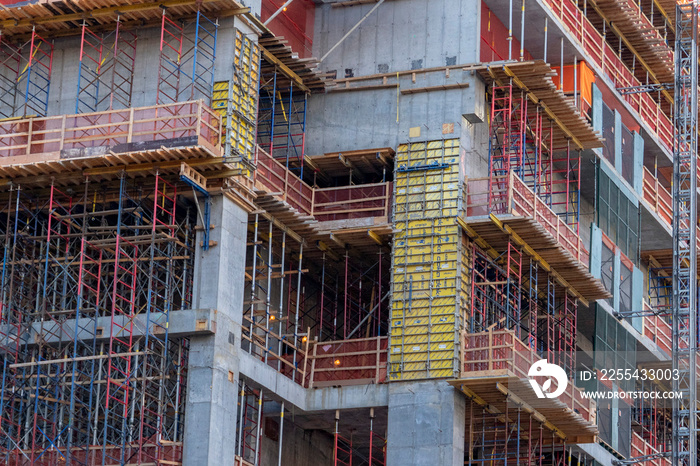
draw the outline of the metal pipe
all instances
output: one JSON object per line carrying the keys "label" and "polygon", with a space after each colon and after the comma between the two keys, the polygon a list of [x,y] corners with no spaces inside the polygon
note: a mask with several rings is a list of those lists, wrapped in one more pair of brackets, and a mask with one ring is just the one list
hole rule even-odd
{"label": "metal pipe", "polygon": [[[268,233],[269,235],[268,242],[267,282],[265,304],[265,341],[264,360],[266,364],[268,362],[270,323],[270,312],[271,304],[270,299],[272,284],[272,262],[273,258],[272,249],[272,240],[273,224],[270,220]],[[251,342],[252,340],[252,334],[251,336]]]}
{"label": "metal pipe", "polygon": [[560,41],[560,89],[563,93],[563,84],[564,62],[564,38],[562,37]]}
{"label": "metal pipe", "polygon": [[251,275],[251,297],[250,318],[249,333],[250,339],[248,352],[252,355],[253,349],[253,340],[255,316],[256,298],[256,288],[257,290],[256,281],[257,255],[258,225],[259,227],[259,214],[256,213],[255,218],[254,232],[252,258],[253,261]]}
{"label": "metal pipe", "polygon": [[304,243],[300,243],[300,248],[298,265],[297,278],[296,303],[295,317],[294,336],[294,345],[293,360],[294,368],[292,376],[292,380],[296,380],[296,367],[297,363],[296,359],[297,355],[298,335],[299,313],[301,294],[302,261]]}
{"label": "metal pipe", "polygon": [[548,35],[548,19],[546,16],[545,20],[544,33],[544,54],[543,58],[544,62],[547,62],[547,55]]}
{"label": "metal pipe", "polygon": [[256,437],[254,455],[254,466],[259,466],[260,454],[259,456],[260,438],[262,431],[261,427],[262,413],[263,389],[261,388],[259,393],[258,404],[257,420],[256,429]]}
{"label": "metal pipe", "polygon": [[[324,307],[325,291],[325,278],[326,258],[326,254],[327,253],[323,252],[322,259],[321,285],[321,292],[319,314],[320,312],[320,319],[318,335],[320,340],[322,340],[323,324]],[[306,337],[310,338],[310,335]]]}
{"label": "metal pipe", "polygon": [[280,427],[279,436],[278,459],[278,466],[282,466],[282,456],[283,436],[283,432],[284,410],[284,405],[285,407],[284,401],[282,401],[280,411]]}
{"label": "metal pipe", "polygon": [[508,60],[511,61],[512,59],[512,44],[513,36],[512,38],[513,18],[513,0],[509,0],[509,17],[508,34],[508,38],[507,38],[509,46],[508,55]]}
{"label": "metal pipe", "polygon": [[282,12],[286,10],[287,6],[288,6],[295,0],[288,0],[264,22],[263,23],[264,26],[266,26],[273,20]]}
{"label": "metal pipe", "polygon": [[354,26],[334,45],[323,55],[319,61],[319,63],[323,62],[328,55],[334,50],[353,32],[382,4],[386,0],[379,0],[379,2]]}
{"label": "metal pipe", "polygon": [[521,28],[520,51],[520,61],[524,61],[524,53],[525,21],[525,0],[522,0],[521,7]]}
{"label": "metal pipe", "polygon": [[576,109],[579,109],[579,103],[577,97],[578,88],[577,83],[577,58],[578,57],[574,56],[574,101]]}
{"label": "metal pipe", "polygon": [[[281,263],[280,292],[278,314],[278,335],[281,336],[283,331],[282,327],[283,323],[282,313],[284,300],[284,279],[285,275],[284,271],[285,263],[286,237],[286,229],[284,229],[282,237],[282,244]],[[278,340],[278,356],[282,354],[282,340],[280,337]],[[279,357],[278,357],[277,370],[280,371],[281,369],[281,361]]]}
{"label": "metal pipe", "polygon": [[344,311],[343,332],[344,338],[347,339],[348,337],[347,331],[348,319],[348,272],[349,254],[346,248],[345,263],[344,291]]}
{"label": "metal pipe", "polygon": [[244,427],[244,414],[246,406],[245,395],[245,381],[241,381],[241,389],[240,396],[241,394],[240,403],[240,412],[238,428],[238,434],[237,455],[242,458],[242,438]]}

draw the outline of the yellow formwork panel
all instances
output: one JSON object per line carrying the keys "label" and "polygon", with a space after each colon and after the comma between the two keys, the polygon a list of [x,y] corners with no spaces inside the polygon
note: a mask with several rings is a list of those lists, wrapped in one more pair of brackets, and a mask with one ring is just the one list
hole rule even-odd
{"label": "yellow formwork panel", "polygon": [[412,163],[419,164],[427,161],[440,160],[446,157],[459,157],[459,139],[449,139],[447,140],[409,143],[400,145],[397,150],[395,156],[396,163]]}
{"label": "yellow formwork panel", "polygon": [[451,324],[455,324],[454,303],[449,306],[433,306],[432,310],[427,307],[413,309],[404,313],[403,310],[398,310],[391,314],[397,322],[396,328],[401,328],[414,327],[422,325],[438,326]]}
{"label": "yellow formwork panel", "polygon": [[[412,344],[417,344],[427,342],[425,334],[417,331],[417,329],[409,327],[410,328],[402,328],[396,335],[392,335],[391,345]],[[454,323],[451,325],[446,324],[435,329],[430,335],[430,341],[433,342],[449,343],[451,348],[453,347],[454,335]]]}
{"label": "yellow formwork panel", "polygon": [[459,345],[455,344],[461,323],[458,319],[461,297],[463,258],[461,229],[456,223],[461,195],[461,186],[459,174],[459,141],[451,140],[413,143],[401,145],[396,154],[397,171],[394,184],[394,244],[392,258],[392,288],[390,379],[395,380],[407,380],[431,377],[452,377],[457,369],[455,361],[459,354]]}
{"label": "yellow formwork panel", "polygon": [[400,267],[408,265],[426,263],[434,263],[439,264],[443,262],[451,262],[456,263],[457,261],[458,251],[445,251],[445,250],[437,252],[425,251],[428,246],[420,246],[415,248],[421,251],[415,251],[410,248],[401,248],[396,255],[395,266]]}
{"label": "yellow formwork panel", "polygon": [[427,292],[424,298],[416,299],[415,297],[404,300],[396,300],[396,306],[392,306],[392,317],[399,319],[403,315],[402,312],[406,312],[406,317],[410,317],[417,314],[411,314],[418,312],[424,308],[433,308],[434,314],[445,313],[450,313],[453,309],[456,303],[454,294],[447,296],[438,296],[433,292],[431,297]]}

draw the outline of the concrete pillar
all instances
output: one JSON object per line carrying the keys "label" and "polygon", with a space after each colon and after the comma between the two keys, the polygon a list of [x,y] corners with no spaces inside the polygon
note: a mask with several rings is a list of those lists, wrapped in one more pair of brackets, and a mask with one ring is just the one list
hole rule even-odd
{"label": "concrete pillar", "polygon": [[644,171],[643,167],[644,157],[644,140],[638,132],[633,132],[633,139],[634,163],[634,168],[633,175],[634,173],[633,186],[635,191],[641,196],[643,196],[643,189]]}
{"label": "concrete pillar", "polygon": [[614,138],[615,168],[618,174],[622,174],[622,127],[621,114],[615,109],[614,116]]}
{"label": "concrete pillar", "polygon": [[246,244],[247,213],[225,196],[212,197],[211,210],[211,222],[214,226],[210,233],[210,239],[218,243],[204,252],[200,246],[201,233],[196,248],[193,307],[216,309],[215,335],[192,337],[190,341],[184,439],[183,465],[215,465],[230,464],[235,453],[238,374],[238,354],[240,350],[241,327],[244,291],[244,276]]}
{"label": "concrete pillar", "polygon": [[416,382],[396,382],[389,385],[387,448],[387,466],[402,466],[406,465],[423,466],[464,466],[465,397],[442,379]]}

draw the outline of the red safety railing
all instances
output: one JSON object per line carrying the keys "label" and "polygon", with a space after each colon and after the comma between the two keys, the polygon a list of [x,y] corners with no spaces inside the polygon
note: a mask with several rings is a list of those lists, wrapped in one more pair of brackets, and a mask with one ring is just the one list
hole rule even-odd
{"label": "red safety railing", "polygon": [[[649,171],[646,167],[644,167],[643,190],[643,199],[655,213],[656,212],[669,228],[672,228],[673,213],[672,202],[672,196],[668,191]],[[698,226],[696,236],[696,248],[700,252],[700,228]]]}
{"label": "red safety railing", "polygon": [[309,388],[328,386],[338,386],[355,384],[382,383],[386,381],[387,369],[388,337],[373,337],[338,341],[320,342],[314,343],[309,355],[310,375],[308,384]]}
{"label": "red safety railing", "polygon": [[[643,335],[651,339],[659,348],[670,356],[672,353],[672,330],[670,325],[663,316],[646,315],[642,319],[643,331]],[[651,311],[651,307],[645,302],[644,305],[645,311]]]}
{"label": "red safety railing", "polygon": [[[179,103],[101,112],[40,118],[30,118],[0,122],[0,157],[15,157],[39,154],[59,153],[61,158],[69,158],[99,156],[119,151],[118,145],[124,145],[122,151],[139,150],[138,146],[131,148],[127,144],[186,138],[194,138],[194,145],[204,144],[214,148],[219,148],[221,139],[221,118],[201,101],[188,101]],[[18,159],[18,163],[22,163],[26,160]]]}
{"label": "red safety railing", "polygon": [[672,196],[668,191],[651,173],[646,167],[644,167],[643,186],[643,198],[656,213],[670,226],[672,223],[673,214],[672,209]]}
{"label": "red safety railing", "polygon": [[292,173],[281,163],[275,159],[268,153],[258,146],[257,149],[257,168],[254,174],[254,181],[259,184],[268,192],[276,195],[300,212],[309,215],[312,213],[313,194],[313,189]]}
{"label": "red safety railing", "polygon": [[392,186],[391,182],[327,188],[313,188],[289,171],[284,165],[258,146],[257,151],[257,168],[253,175],[256,184],[271,195],[274,195],[286,202],[300,213],[313,216],[320,221],[339,220],[343,219],[373,217],[389,217],[391,206]]}
{"label": "red safety railing", "polygon": [[[579,261],[588,266],[589,260],[589,254],[581,239],[545,202],[532,192],[514,172],[510,172],[506,177],[506,186],[499,185],[500,195],[506,200],[495,214],[510,214],[515,216],[532,218],[540,224],[548,233],[552,235],[559,244]],[[468,180],[466,185],[467,193],[466,217],[471,217],[487,215],[491,212],[489,206],[489,178],[475,178]]]}
{"label": "red safety railing", "polygon": [[[503,371],[521,379],[527,379],[530,367],[542,357],[524,343],[511,330],[491,330],[484,332],[464,335],[463,370],[460,378],[482,377],[494,371]],[[596,423],[595,402],[582,396],[582,390],[576,387],[571,381],[566,390],[557,400],[576,412],[585,420],[592,423]]]}
{"label": "red safety railing", "polygon": [[391,204],[392,186],[391,182],[318,189],[314,189],[313,206],[313,215],[320,221],[340,220],[353,218],[372,217],[389,217]]}
{"label": "red safety railing", "polygon": [[[548,6],[564,27],[587,53],[586,62],[599,68],[612,81],[615,88],[640,86],[641,84],[626,66],[605,39],[590,22],[572,0],[544,0],[544,4]],[[648,126],[648,130],[657,137],[668,150],[672,150],[673,144],[673,127],[670,119],[648,93],[638,93],[621,96],[639,115]]]}
{"label": "red safety railing", "polygon": [[[659,454],[658,450],[654,448],[647,442],[636,432],[632,432],[632,441],[630,458],[639,458]],[[651,466],[670,466],[671,462],[669,458],[655,458],[646,460],[642,463]]]}

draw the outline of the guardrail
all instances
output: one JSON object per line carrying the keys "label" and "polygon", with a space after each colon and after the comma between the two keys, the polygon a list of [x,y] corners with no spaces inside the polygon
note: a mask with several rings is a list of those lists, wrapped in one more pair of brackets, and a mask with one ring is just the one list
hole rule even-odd
{"label": "guardrail", "polygon": [[[640,458],[659,454],[658,450],[654,448],[647,442],[636,432],[632,432],[631,458]],[[654,466],[670,466],[671,462],[669,458],[654,458],[650,459],[644,460],[643,464]]]}
{"label": "guardrail", "polygon": [[[554,15],[558,17],[563,26],[587,53],[586,61],[599,67],[612,81],[615,88],[634,87],[642,85],[606,41],[604,36],[594,27],[579,8],[570,0],[544,0],[543,3],[548,6]],[[648,93],[639,93],[621,96],[640,116],[647,124],[649,129],[670,152],[673,147],[673,127],[670,119]]]}
{"label": "guardrail", "polygon": [[257,168],[253,175],[255,181],[269,193],[277,196],[301,213],[315,217],[320,221],[339,220],[344,219],[370,217],[389,217],[391,206],[392,182],[325,188],[313,188],[291,172],[282,164],[258,146],[257,155]]}
{"label": "guardrail", "polygon": [[[221,147],[221,117],[208,107],[200,100],[169,104],[73,115],[7,120],[0,122],[0,157],[15,157],[49,153],[60,153],[62,158],[105,155],[111,152],[120,152],[119,145],[124,145],[122,152],[139,150],[129,144],[188,138],[193,138],[195,146],[203,143],[213,148]],[[100,150],[90,148],[105,148]]]}
{"label": "guardrail", "polygon": [[366,338],[324,342],[314,342],[313,347],[310,351],[309,358],[310,363],[308,387],[338,386],[359,384],[382,383],[386,381],[387,371],[388,337]]}
{"label": "guardrail", "polygon": [[[506,370],[519,379],[527,379],[530,367],[542,357],[524,343],[511,330],[492,330],[485,332],[464,335],[463,368],[461,378],[468,378],[476,372],[479,377],[485,377],[489,371]],[[570,382],[564,393],[556,399],[588,421],[595,424],[595,402],[582,396],[582,391]]]}
{"label": "guardrail", "polygon": [[318,189],[314,189],[312,214],[320,221],[340,220],[345,219],[367,217],[389,217],[391,205],[392,187],[392,182]]}
{"label": "guardrail", "polygon": [[[663,351],[670,357],[672,353],[672,330],[670,325],[662,316],[655,316],[647,315],[642,318],[643,331],[643,335],[649,338]],[[645,310],[651,311],[651,307],[645,302],[644,307]]]}
{"label": "guardrail", "polygon": [[651,173],[646,167],[644,167],[643,186],[643,198],[649,205],[659,216],[663,220],[670,226],[672,225],[673,212],[672,209],[672,196],[668,191]]}
{"label": "guardrail", "polygon": [[[513,172],[509,173],[494,189],[499,191],[492,196],[499,198],[496,202],[489,202],[490,194],[488,186],[489,178],[475,178],[467,180],[466,185],[467,195],[466,217],[486,215],[490,213],[499,214],[510,214],[516,216],[532,218],[543,226],[545,230],[553,236],[557,242],[580,262],[588,266],[589,260],[589,253],[578,235],[541,199]],[[491,208],[492,203],[495,207]]]}

